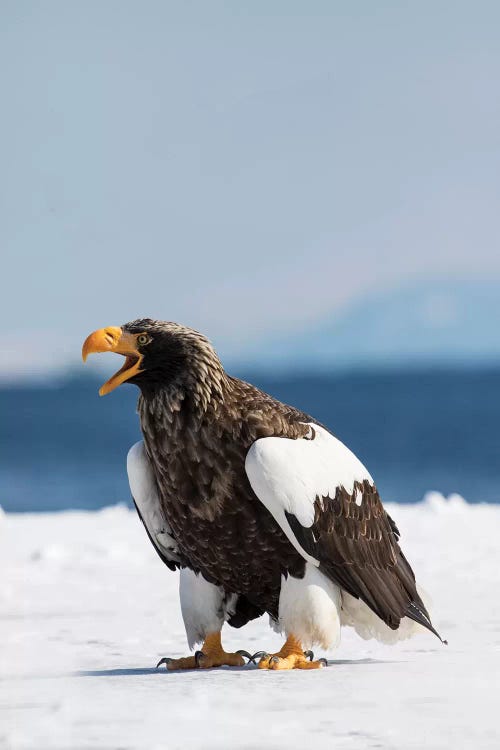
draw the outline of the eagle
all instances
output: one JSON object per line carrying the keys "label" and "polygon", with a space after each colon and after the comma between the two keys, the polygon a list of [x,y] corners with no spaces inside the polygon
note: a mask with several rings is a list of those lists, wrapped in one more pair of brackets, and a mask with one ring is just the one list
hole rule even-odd
{"label": "eagle", "polygon": [[[189,648],[203,644],[193,655],[177,659],[165,657],[158,662],[169,670],[245,665],[245,658],[264,669],[318,669],[328,664],[324,658],[315,660],[312,646],[331,649],[339,645],[341,626],[352,626],[361,637],[393,642],[410,636],[422,626],[439,637],[417,588],[414,573],[400,546],[398,528],[383,506],[374,481],[359,459],[318,420],[226,372],[212,344],[203,334],[183,325],[146,318],[93,331],[83,343],[82,360],[92,353],[113,352],[125,356],[124,364],[99,390],[103,396],[125,382],[139,387],[138,412],[143,439],[131,448],[126,459],[129,482],[136,509],[150,540],[165,565],[172,570],[180,569],[180,602]],[[272,627],[285,636],[285,645],[276,653],[225,652],[220,633],[224,622],[237,628],[267,612]]]}

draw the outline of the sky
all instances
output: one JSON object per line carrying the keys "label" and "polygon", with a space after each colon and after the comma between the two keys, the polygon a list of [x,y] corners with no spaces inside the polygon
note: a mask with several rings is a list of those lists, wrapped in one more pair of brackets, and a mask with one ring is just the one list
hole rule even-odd
{"label": "sky", "polygon": [[340,311],[365,296],[392,290],[417,279],[500,279],[500,47],[498,37],[500,6],[495,2],[333,2],[217,2],[31,2],[3,0],[0,10],[0,165],[0,245],[2,256],[0,373],[25,375],[76,360],[83,338],[93,329],[147,316],[180,321],[206,332],[229,355],[269,336],[287,335]]}

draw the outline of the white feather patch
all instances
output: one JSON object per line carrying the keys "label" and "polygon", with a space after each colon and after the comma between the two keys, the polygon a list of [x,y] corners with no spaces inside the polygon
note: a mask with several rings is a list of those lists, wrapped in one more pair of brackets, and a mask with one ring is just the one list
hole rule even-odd
{"label": "white feather patch", "polygon": [[206,636],[210,633],[219,632],[228,614],[227,609],[224,605],[224,590],[206,581],[201,574],[196,574],[189,569],[183,568],[180,572],[180,580],[179,585],[181,609],[189,647],[193,648],[195,644],[203,642]]}
{"label": "white feather patch", "polygon": [[351,626],[359,636],[365,640],[374,639],[385,644],[391,645],[399,641],[410,638],[419,633],[425,633],[425,628],[407,617],[402,618],[398,629],[394,630],[390,628],[360,599],[356,599],[346,592],[342,590],[342,606],[340,618],[342,626]]}
{"label": "white feather patch", "polygon": [[327,650],[339,646],[341,625],[340,620],[340,612],[341,592],[339,587],[331,581],[313,565],[306,563],[305,575],[301,580],[290,575],[286,578],[282,577],[279,605],[279,628],[287,635],[294,635],[306,649],[316,644]]}
{"label": "white feather patch", "polygon": [[312,526],[315,512],[314,505],[316,498],[326,496],[334,498],[338,487],[343,487],[350,495],[353,491],[355,482],[373,481],[370,475],[356,456],[340,441],[320,426],[310,422],[312,439],[292,439],[276,437],[261,438],[251,445],[246,458],[245,467],[252,488],[257,496],[277,521],[291,542],[304,558],[316,565],[320,564],[300,546],[286,518],[285,511],[296,516],[301,525],[307,528]]}
{"label": "white feather patch", "polygon": [[157,491],[153,472],[142,441],[138,441],[129,451],[127,457],[127,471],[131,493],[138,507],[143,520],[153,542],[167,559],[174,561],[178,560],[178,553],[176,543],[162,511]]}

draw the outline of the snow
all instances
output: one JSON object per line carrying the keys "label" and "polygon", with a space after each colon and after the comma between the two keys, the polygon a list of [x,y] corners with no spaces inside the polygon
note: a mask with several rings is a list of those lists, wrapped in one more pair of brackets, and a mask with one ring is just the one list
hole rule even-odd
{"label": "snow", "polygon": [[[355,748],[499,748],[498,699],[500,692],[500,649],[499,546],[500,506],[469,506],[461,497],[430,493],[420,505],[388,507],[400,528],[404,550],[412,562],[421,585],[431,595],[434,624],[450,644],[446,647],[428,633],[390,647],[360,639],[351,629],[343,629],[341,644],[326,669],[309,672],[265,672],[253,667],[170,673],[153,669],[159,657],[188,654],[178,597],[178,576],[167,569],[154,552],[135,513],[119,506],[96,512],[66,512],[58,514],[0,514],[0,748],[74,749],[191,748]],[[225,648],[278,649],[282,640],[269,629],[266,617],[239,630],[224,627]]]}

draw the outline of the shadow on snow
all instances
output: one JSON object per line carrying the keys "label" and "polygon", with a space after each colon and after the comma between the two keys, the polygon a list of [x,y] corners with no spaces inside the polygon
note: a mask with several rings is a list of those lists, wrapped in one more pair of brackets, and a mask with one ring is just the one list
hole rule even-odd
{"label": "shadow on snow", "polygon": [[[87,677],[139,676],[165,674],[168,670],[152,668],[121,668],[90,670],[83,670],[76,672],[76,676]],[[394,661],[382,660],[367,658],[362,659],[346,660],[328,660],[328,667],[342,666],[347,665],[351,666],[375,664],[388,664],[395,663]],[[216,668],[222,671],[231,672],[252,671],[258,668],[253,665],[246,665],[243,667],[228,667]],[[177,670],[172,672],[172,674],[179,674],[183,672],[197,672],[201,670],[194,669],[189,670]],[[202,670],[203,671],[212,673],[212,669]]]}

